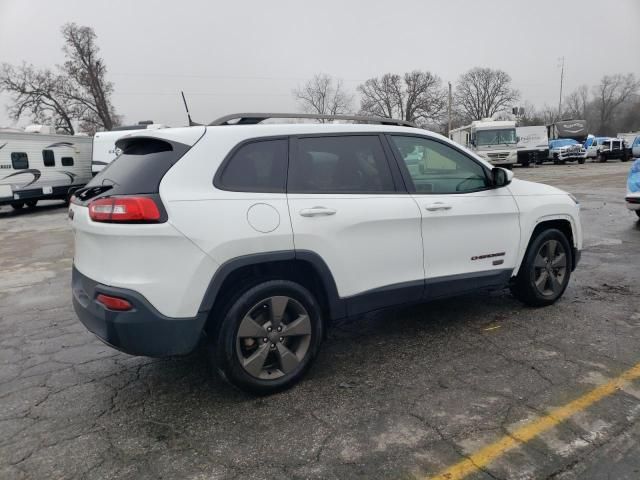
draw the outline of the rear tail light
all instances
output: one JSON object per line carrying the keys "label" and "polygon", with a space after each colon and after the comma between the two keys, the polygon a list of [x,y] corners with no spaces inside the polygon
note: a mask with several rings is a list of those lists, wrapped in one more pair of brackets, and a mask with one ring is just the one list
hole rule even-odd
{"label": "rear tail light", "polygon": [[126,197],[114,197],[102,198],[92,201],[89,205],[89,215],[92,220],[98,222],[121,222],[156,223],[160,221],[161,215],[157,204],[152,198],[141,196],[128,196]]}
{"label": "rear tail light", "polygon": [[109,309],[119,311],[127,311],[133,308],[132,304],[128,301],[124,299],[117,297],[107,295],[103,294],[97,294],[96,300],[104,306]]}

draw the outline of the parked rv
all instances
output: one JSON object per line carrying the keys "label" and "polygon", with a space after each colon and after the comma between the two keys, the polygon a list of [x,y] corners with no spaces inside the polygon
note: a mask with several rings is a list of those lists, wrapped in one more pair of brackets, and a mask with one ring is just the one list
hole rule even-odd
{"label": "parked rv", "polygon": [[78,135],[73,136],[56,134],[52,127],[42,126],[31,126],[22,131],[11,129],[0,129],[0,205],[10,204],[13,208],[34,207],[39,200],[54,199],[68,200],[73,192],[87,183],[91,178],[91,155],[92,141],[91,137]]}
{"label": "parked rv", "polygon": [[547,131],[546,126],[525,126],[516,128],[517,142],[517,149],[518,163],[526,167],[533,163],[539,164],[543,162],[548,158],[549,150]]}
{"label": "parked rv", "polygon": [[516,127],[514,121],[496,121],[488,119],[478,121],[474,121],[469,125],[451,131],[449,137],[455,142],[470,149],[482,158],[494,165],[498,165],[510,168],[518,161],[517,150]]}
{"label": "parked rv", "polygon": [[562,139],[572,139],[582,143],[587,139],[588,135],[587,124],[585,120],[563,120],[547,125],[547,132],[549,140]]}
{"label": "parked rv", "polygon": [[109,131],[96,132],[93,139],[93,155],[91,163],[91,171],[93,176],[100,172],[107,165],[117,157],[120,153],[115,144],[117,140],[127,135],[132,132],[144,129],[154,129],[166,128],[166,125],[153,123],[153,121],[142,121],[135,125],[123,126],[117,127]]}

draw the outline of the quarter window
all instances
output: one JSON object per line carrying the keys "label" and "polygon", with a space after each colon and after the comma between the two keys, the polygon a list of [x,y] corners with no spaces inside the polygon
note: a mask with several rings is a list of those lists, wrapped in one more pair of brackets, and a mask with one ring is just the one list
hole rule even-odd
{"label": "quarter window", "polygon": [[74,165],[74,161],[73,157],[63,157],[62,156],[61,161],[62,166],[72,166]]}
{"label": "quarter window", "polygon": [[11,152],[11,160],[13,169],[28,169],[29,167],[28,156],[26,152]]}
{"label": "quarter window", "polygon": [[349,194],[368,193],[383,193],[395,191],[390,169],[379,136],[333,136],[300,138],[297,142],[297,149],[295,159],[290,165],[289,174],[288,191],[298,193],[345,193]]}
{"label": "quarter window", "polygon": [[51,150],[43,150],[42,152],[43,162],[45,167],[54,167],[55,165],[55,161],[54,152]]}
{"label": "quarter window", "polygon": [[224,167],[219,182],[220,188],[233,191],[279,193],[285,193],[286,173],[288,157],[288,141],[284,139],[251,142],[241,146],[233,155]]}
{"label": "quarter window", "polygon": [[489,182],[485,170],[481,165],[457,150],[443,143],[425,138],[408,136],[395,136],[391,137],[405,165],[415,193],[428,193],[443,194],[462,193],[480,190],[489,187]]}

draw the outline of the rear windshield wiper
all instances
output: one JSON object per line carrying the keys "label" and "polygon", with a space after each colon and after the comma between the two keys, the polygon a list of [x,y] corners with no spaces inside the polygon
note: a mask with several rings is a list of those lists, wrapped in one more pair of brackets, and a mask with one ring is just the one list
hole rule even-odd
{"label": "rear windshield wiper", "polygon": [[75,192],[75,197],[84,202],[105,192],[113,188],[113,185],[99,185],[101,186],[86,187]]}

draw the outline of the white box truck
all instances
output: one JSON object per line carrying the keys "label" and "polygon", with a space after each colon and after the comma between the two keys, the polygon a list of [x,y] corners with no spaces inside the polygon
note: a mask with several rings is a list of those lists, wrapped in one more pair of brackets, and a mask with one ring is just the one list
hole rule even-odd
{"label": "white box truck", "polygon": [[517,162],[517,150],[516,127],[515,121],[497,121],[490,119],[482,119],[484,120],[474,121],[469,125],[451,130],[449,137],[457,143],[470,149],[484,159],[495,165],[510,168]]}
{"label": "white box truck", "polygon": [[531,163],[539,164],[547,160],[549,152],[549,142],[546,125],[540,126],[524,126],[516,128],[517,142],[517,147],[518,163],[527,168]]}

